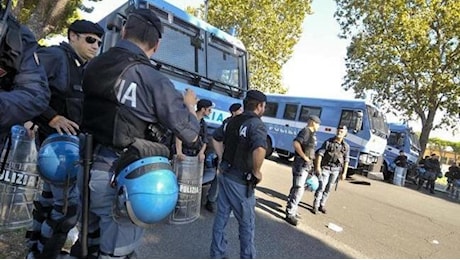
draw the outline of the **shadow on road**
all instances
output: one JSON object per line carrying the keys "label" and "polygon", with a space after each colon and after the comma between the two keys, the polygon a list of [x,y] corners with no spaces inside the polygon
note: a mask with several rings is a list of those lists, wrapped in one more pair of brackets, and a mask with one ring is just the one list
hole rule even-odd
{"label": "shadow on road", "polygon": [[[271,197],[273,197],[281,200],[285,202],[284,205],[280,205],[280,204],[270,200],[265,199],[258,197],[256,207],[263,210],[268,213],[280,219],[284,219],[285,217],[285,209],[287,201],[287,197],[286,195],[265,187],[256,187],[257,191],[261,192]],[[311,210],[312,209],[312,205],[305,203],[302,201],[300,201],[299,206],[307,210]]]}
{"label": "shadow on road", "polygon": [[[291,226],[284,221],[280,221],[272,217],[273,213],[267,215],[259,209],[267,204],[271,208],[282,207],[276,204],[271,205],[267,200],[256,208],[256,220],[255,241],[257,252],[257,258],[272,259],[284,259],[288,258],[295,259],[319,259],[330,258],[334,259],[353,258],[353,256],[347,254],[329,245],[304,231],[298,227]],[[211,242],[214,214],[207,212],[203,207],[200,216],[195,222],[187,224],[174,225],[164,221],[161,223],[155,224],[153,228],[147,230],[144,236],[143,244],[138,253],[138,258],[183,259],[181,258],[195,259],[209,258],[209,250]],[[226,231],[228,243],[228,254],[229,258],[239,258],[239,249],[240,251],[237,219],[231,217],[227,226]]]}

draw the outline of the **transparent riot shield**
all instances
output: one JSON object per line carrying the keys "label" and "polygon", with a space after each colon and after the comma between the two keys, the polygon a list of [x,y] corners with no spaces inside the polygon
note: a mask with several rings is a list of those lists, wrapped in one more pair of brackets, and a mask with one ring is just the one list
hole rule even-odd
{"label": "transparent riot shield", "polygon": [[199,162],[198,156],[188,156],[182,161],[177,159],[177,156],[174,156],[173,167],[179,186],[179,197],[175,208],[169,217],[169,223],[174,224],[186,224],[194,221],[199,218],[200,214],[201,204],[202,182],[204,162]]}
{"label": "transparent riot shield", "polygon": [[9,139],[2,146],[0,160],[0,194],[0,230],[9,230],[21,228],[31,225],[32,219],[33,202],[38,196],[41,185],[40,179],[37,170],[37,151],[35,139],[28,136],[25,128],[21,126],[17,125],[12,127]]}

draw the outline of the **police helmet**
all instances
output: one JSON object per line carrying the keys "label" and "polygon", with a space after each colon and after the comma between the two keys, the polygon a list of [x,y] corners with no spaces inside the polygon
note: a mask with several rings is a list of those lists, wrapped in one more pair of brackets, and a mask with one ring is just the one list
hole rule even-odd
{"label": "police helmet", "polygon": [[117,209],[117,213],[124,213],[128,215],[132,222],[139,226],[146,227],[163,219],[169,215],[173,210],[177,202],[179,193],[177,180],[175,175],[167,158],[160,156],[151,156],[134,161],[125,167],[120,171],[115,179],[118,195],[116,205]]}
{"label": "police helmet", "polygon": [[308,190],[313,192],[317,190],[319,186],[319,181],[317,176],[315,175],[309,175],[306,180],[305,184],[305,188]]}
{"label": "police helmet", "polygon": [[75,181],[79,170],[79,162],[80,158],[79,153],[79,141],[78,137],[71,135],[61,135],[56,133],[47,137],[42,144],[38,154],[38,167],[40,175],[43,179],[56,185],[63,185]]}

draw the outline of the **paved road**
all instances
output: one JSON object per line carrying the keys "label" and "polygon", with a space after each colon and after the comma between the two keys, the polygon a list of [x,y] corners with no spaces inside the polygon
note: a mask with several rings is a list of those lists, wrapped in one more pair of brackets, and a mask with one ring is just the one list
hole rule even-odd
{"label": "paved road", "polygon": [[[258,252],[257,258],[460,258],[460,202],[449,200],[445,194],[438,192],[433,196],[424,190],[418,191],[410,183],[405,187],[400,187],[380,181],[358,176],[340,183],[338,191],[332,193],[328,206],[328,214],[313,215],[309,212],[313,198],[313,193],[305,193],[300,209],[301,218],[298,226],[294,227],[283,221],[286,197],[291,181],[290,167],[275,160],[266,160],[263,167],[264,179],[257,189],[256,230],[256,245]],[[164,222],[157,224],[147,232],[138,256],[144,258],[208,258],[213,219],[213,215],[203,208],[199,219],[190,224],[174,225]],[[227,228],[228,233],[230,258],[239,258],[239,245],[236,219],[232,218]],[[326,227],[331,222],[344,228],[339,234]]]}

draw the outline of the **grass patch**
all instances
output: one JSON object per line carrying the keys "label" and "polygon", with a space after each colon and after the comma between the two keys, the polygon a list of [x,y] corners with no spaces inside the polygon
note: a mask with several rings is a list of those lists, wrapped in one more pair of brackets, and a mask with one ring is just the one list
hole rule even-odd
{"label": "grass patch", "polygon": [[12,259],[10,258],[16,259],[25,258],[28,250],[27,249],[25,237],[26,229],[22,228],[23,229],[12,230],[0,231],[0,258],[3,259]]}

